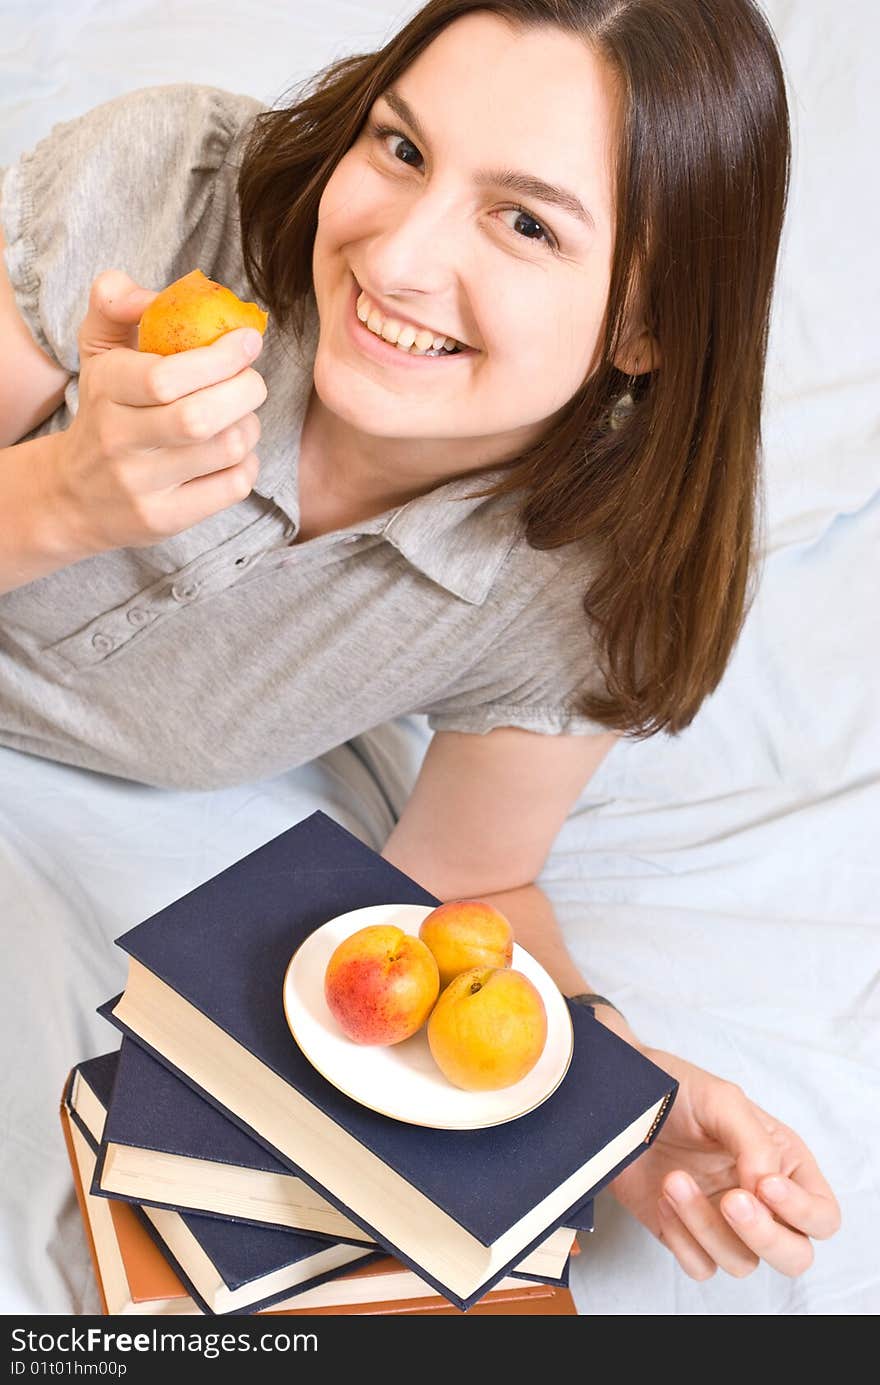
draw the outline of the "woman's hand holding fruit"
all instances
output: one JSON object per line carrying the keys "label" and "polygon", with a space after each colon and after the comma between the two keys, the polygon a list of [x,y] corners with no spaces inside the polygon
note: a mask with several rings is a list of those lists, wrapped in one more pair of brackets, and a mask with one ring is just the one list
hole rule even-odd
{"label": "woman's hand holding fruit", "polygon": [[255,411],[266,400],[266,383],[250,365],[263,345],[259,330],[226,330],[210,344],[163,356],[137,349],[138,321],[162,296],[137,286],[125,273],[113,270],[100,274],[92,284],[88,309],[78,336],[80,354],[79,405],[57,454],[45,499],[56,508],[76,550],[84,556],[114,548],[147,546],[184,530],[243,499],[252,488],[260,464],[253,450],[261,433]]}

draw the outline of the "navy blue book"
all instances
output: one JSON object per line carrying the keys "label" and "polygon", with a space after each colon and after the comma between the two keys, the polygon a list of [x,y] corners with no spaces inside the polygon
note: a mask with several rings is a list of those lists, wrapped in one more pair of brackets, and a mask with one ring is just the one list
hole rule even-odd
{"label": "navy blue book", "polygon": [[[376,1245],[361,1229],[274,1156],[133,1040],[124,1037],[119,1051],[92,1193],[145,1205],[198,1212],[275,1228],[293,1229],[359,1244]],[[568,1223],[570,1234],[557,1233],[535,1253],[534,1265],[524,1265],[519,1272],[529,1277],[562,1275],[575,1232],[593,1229],[593,1202],[589,1198]]]}
{"label": "navy blue book", "polygon": [[317,811],[115,940],[130,955],[126,990],[100,1010],[116,1027],[145,1046],[393,1255],[402,1260],[461,1309],[467,1309],[596,1192],[648,1147],[661,1127],[678,1086],[674,1079],[600,1023],[588,1007],[569,1006],[575,1040],[569,1069],[553,1093],[536,1110],[503,1124],[467,1131],[426,1128],[385,1117],[342,1093],[318,1073],[292,1039],[281,1005],[282,981],[291,955],[313,930],[338,915],[369,905],[419,904],[433,908],[441,901],[325,814]]}
{"label": "navy blue book", "polygon": [[362,1230],[235,1123],[131,1039],[123,1038],[112,1088],[92,1193],[138,1203],[219,1216],[278,1229],[293,1229],[332,1239],[375,1246]]}
{"label": "navy blue book", "polygon": [[[357,1247],[291,1231],[237,1224],[215,1218],[166,1210],[136,1208],[143,1223],[178,1271],[195,1302],[205,1314],[249,1314],[292,1298],[348,1271],[351,1267],[380,1259],[382,1254],[373,1247]],[[117,1067],[118,1052],[80,1062],[72,1070],[64,1101],[69,1113],[95,1154],[97,1153]]]}

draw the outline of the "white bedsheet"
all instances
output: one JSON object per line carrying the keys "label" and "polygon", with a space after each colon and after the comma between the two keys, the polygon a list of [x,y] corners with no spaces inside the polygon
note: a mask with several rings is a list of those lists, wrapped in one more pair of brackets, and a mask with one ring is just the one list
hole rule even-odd
{"label": "white bedsheet", "polygon": [[[684,735],[616,746],[569,817],[541,878],[591,984],[614,995],[644,1038],[733,1079],[807,1139],[842,1203],[843,1226],[806,1275],[792,1282],[763,1267],[742,1282],[723,1275],[698,1285],[605,1194],[598,1201],[596,1230],[573,1265],[572,1284],[582,1314],[871,1314],[880,1310],[879,1061],[880,909],[880,654],[877,589],[880,530],[876,245],[880,231],[873,160],[879,126],[873,67],[880,25],[871,0],[852,5],[842,26],[829,9],[774,0],[765,6],[781,42],[790,85],[797,150],[773,334],[766,417],[766,554],[760,591],[725,679]],[[124,959],[113,937],[318,807],[379,849],[413,782],[429,733],[414,717],[382,728],[287,776],[214,794],[156,791],[0,749],[0,1031],[5,1071],[0,1087],[0,1313],[70,1314],[99,1311],[56,1113],[61,1087],[71,1062],[116,1046],[116,1036],[93,1011],[124,982]],[[380,43],[416,6],[334,0],[298,6],[216,0],[209,18],[198,0],[47,3],[8,0],[0,13],[0,167],[62,120],[118,92],[159,81],[206,81],[271,100],[339,53]]]}

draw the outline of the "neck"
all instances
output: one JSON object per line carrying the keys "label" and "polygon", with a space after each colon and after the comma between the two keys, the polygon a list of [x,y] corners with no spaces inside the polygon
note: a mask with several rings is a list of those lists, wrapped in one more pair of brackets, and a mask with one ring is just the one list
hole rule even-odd
{"label": "neck", "polygon": [[[444,483],[501,464],[492,454],[492,439],[420,439],[385,437],[362,433],[325,407],[313,387],[305,416],[300,441],[300,468],[318,482],[321,493],[345,509],[374,514],[402,505]],[[454,466],[454,457],[462,458],[462,465]]]}

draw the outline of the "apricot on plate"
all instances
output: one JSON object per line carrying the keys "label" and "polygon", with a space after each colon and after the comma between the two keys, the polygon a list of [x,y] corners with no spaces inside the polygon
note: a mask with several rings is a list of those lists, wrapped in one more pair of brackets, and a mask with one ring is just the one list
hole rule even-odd
{"label": "apricot on plate", "polygon": [[470,1091],[502,1089],[518,1082],[534,1068],[544,1051],[549,1028],[543,998],[531,979],[517,969],[476,967],[458,974],[441,993],[428,1019],[427,1038],[432,1057],[447,1080],[457,1087]]}
{"label": "apricot on plate", "polygon": [[426,1021],[439,993],[439,973],[433,955],[422,941],[397,926],[378,924],[361,928],[339,943],[332,953],[325,970],[324,993],[328,1009],[346,1037],[359,1044],[388,1045],[400,1042],[418,1031]]}
{"label": "apricot on plate", "polygon": [[206,277],[200,269],[195,269],[160,291],[141,317],[138,334],[138,350],[167,355],[211,344],[227,332],[240,328],[251,327],[264,334],[269,316],[255,303],[241,300],[227,287]]}
{"label": "apricot on plate", "polygon": [[506,916],[491,903],[478,899],[462,899],[443,903],[432,910],[421,923],[419,935],[433,953],[439,968],[441,990],[445,988],[457,974],[476,966],[487,968],[505,968],[511,966],[514,942],[513,928]]}

